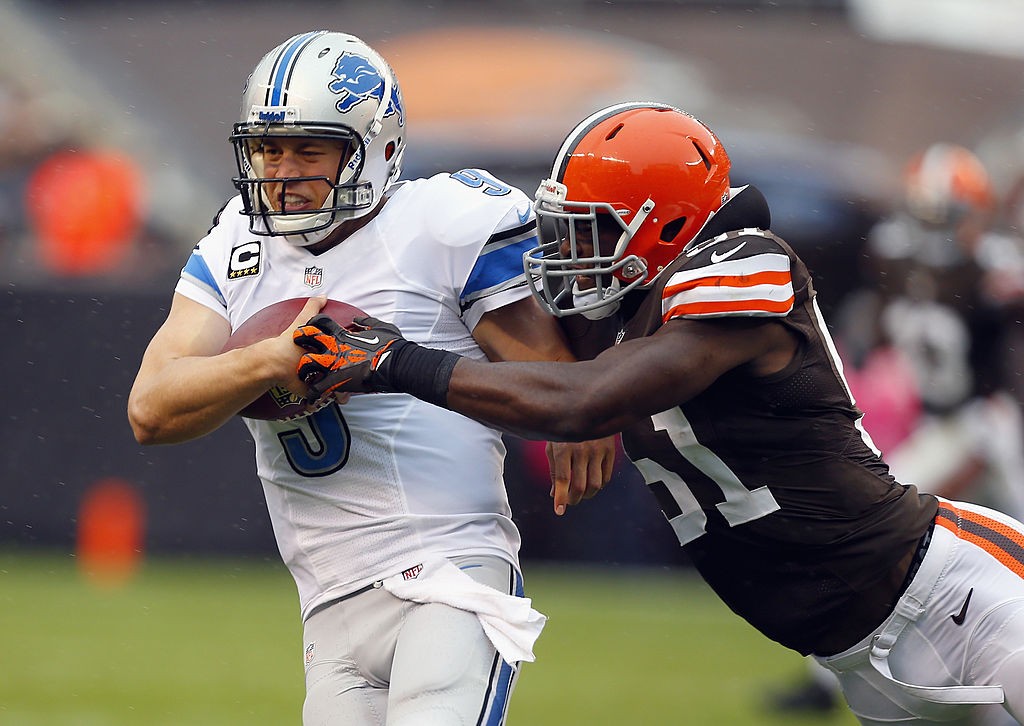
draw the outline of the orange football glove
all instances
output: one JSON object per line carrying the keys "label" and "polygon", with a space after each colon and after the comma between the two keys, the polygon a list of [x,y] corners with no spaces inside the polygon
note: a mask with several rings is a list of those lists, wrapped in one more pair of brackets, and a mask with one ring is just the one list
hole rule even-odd
{"label": "orange football glove", "polygon": [[397,327],[374,318],[358,318],[357,323],[363,327],[353,330],[344,328],[329,316],[320,314],[314,317],[293,332],[293,342],[307,352],[300,358],[296,374],[310,389],[310,401],[335,392],[387,392],[395,390],[389,386],[386,369],[392,354],[404,345],[409,345]]}

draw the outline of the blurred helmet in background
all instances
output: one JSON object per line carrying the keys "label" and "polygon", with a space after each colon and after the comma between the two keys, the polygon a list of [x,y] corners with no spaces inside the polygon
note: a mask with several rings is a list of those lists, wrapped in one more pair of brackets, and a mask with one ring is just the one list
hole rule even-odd
{"label": "blurred helmet in background", "polygon": [[[550,176],[538,189],[536,202],[541,244],[526,254],[527,273],[536,295],[556,315],[607,309],[630,290],[651,284],[662,270],[673,261],[728,198],[730,159],[715,134],[697,119],[670,105],[631,101],[611,106],[588,117],[572,130],[557,153]],[[578,299],[571,309],[559,309],[571,293]]]}
{"label": "blurred helmet in background", "polygon": [[[342,222],[364,216],[374,209],[400,173],[405,143],[405,111],[399,85],[390,65],[372,48],[354,35],[320,30],[296,35],[269,52],[257,65],[247,80],[243,95],[240,122],[234,125],[232,137],[239,174],[232,180],[241,194],[252,232],[283,237],[287,242],[304,247],[322,240]],[[268,141],[297,137],[324,139],[344,145],[335,177],[290,177],[292,184],[316,179],[325,181],[331,188],[319,211],[285,211],[279,200],[270,198],[269,187],[286,189],[290,178],[268,178],[262,149]],[[282,198],[284,191],[274,191]]]}
{"label": "blurred helmet in background", "polygon": [[955,144],[939,143],[931,146],[914,156],[907,165],[904,175],[904,190],[907,209],[912,215],[925,223],[938,226],[955,224],[971,213],[978,212],[988,212],[994,209],[996,200],[990,176],[978,157],[966,148]]}

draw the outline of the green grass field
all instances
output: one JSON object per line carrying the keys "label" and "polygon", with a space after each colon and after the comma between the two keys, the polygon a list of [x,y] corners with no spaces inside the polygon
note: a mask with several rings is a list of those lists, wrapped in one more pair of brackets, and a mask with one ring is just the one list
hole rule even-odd
{"label": "green grass field", "polygon": [[[302,694],[302,655],[294,585],[283,566],[275,561],[188,559],[149,559],[134,579],[118,588],[99,588],[80,575],[71,556],[0,550],[0,723],[4,726],[209,726],[298,724]],[[764,639],[725,608],[698,579],[676,571],[641,572],[526,565],[527,587],[536,607],[551,618],[536,648],[537,662],[525,666],[510,711],[511,725],[687,724],[691,726],[817,724],[852,726],[857,722],[845,710],[825,719],[770,716],[761,705],[768,690],[799,680],[803,672],[801,657]]]}

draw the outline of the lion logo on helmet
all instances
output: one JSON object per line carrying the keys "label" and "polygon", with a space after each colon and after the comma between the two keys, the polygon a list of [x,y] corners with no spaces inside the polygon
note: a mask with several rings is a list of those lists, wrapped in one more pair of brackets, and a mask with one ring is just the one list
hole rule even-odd
{"label": "lion logo on helmet", "polygon": [[[345,52],[339,57],[332,74],[336,79],[328,84],[329,91],[342,95],[335,105],[340,112],[345,113],[361,102],[368,99],[381,100],[384,92],[384,80],[377,69],[368,58],[353,53]],[[391,97],[384,117],[398,113],[398,124],[404,126],[404,110],[399,88],[396,82],[392,89]]]}

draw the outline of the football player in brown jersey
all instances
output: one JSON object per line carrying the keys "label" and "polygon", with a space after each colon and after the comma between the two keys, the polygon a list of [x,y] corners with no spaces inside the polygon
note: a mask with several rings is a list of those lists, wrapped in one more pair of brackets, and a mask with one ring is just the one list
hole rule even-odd
{"label": "football player in brown jersey", "polygon": [[894,479],[866,431],[843,375],[842,363],[819,312],[809,271],[789,246],[771,232],[767,202],[754,187],[730,188],[728,154],[710,128],[674,107],[648,103],[619,103],[583,120],[567,137],[536,197],[541,244],[523,257],[536,297],[563,320],[581,363],[491,363],[475,361],[407,342],[394,326],[371,318],[361,319],[370,334],[354,335],[319,317],[294,332],[299,345],[317,353],[329,348],[326,338],[343,336],[374,361],[367,367],[345,357],[305,356],[298,373],[316,395],[325,390],[403,391],[519,435],[579,441],[621,431],[624,449],[640,472],[698,571],[728,606],[769,638],[816,659],[837,674],[851,708],[863,724],[948,722],[967,718],[975,704],[1001,703],[1018,719],[1024,718],[1024,524],[995,510],[940,498]]}

